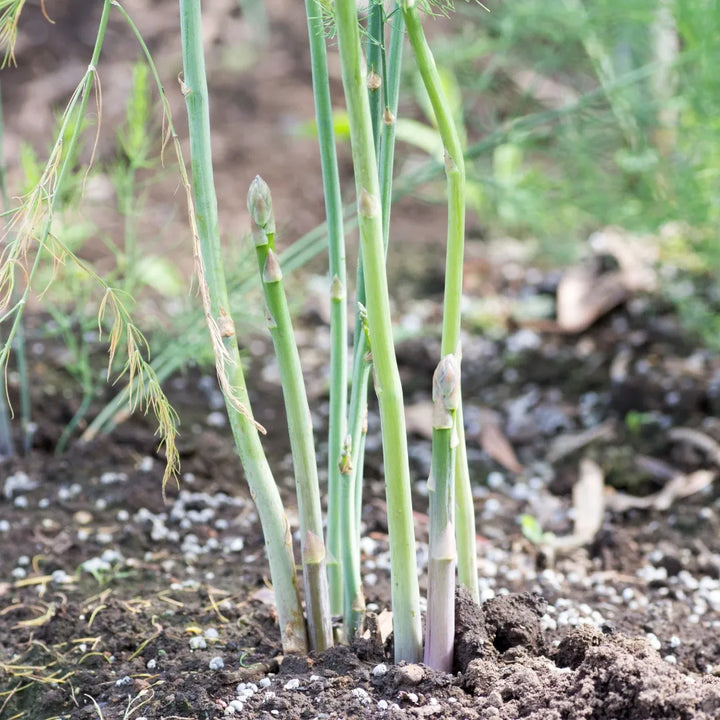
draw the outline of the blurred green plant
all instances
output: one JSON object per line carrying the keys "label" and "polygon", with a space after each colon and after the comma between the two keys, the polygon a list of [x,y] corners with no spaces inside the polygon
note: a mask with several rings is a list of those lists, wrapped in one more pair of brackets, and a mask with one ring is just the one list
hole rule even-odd
{"label": "blurred green plant", "polygon": [[553,533],[544,531],[539,521],[536,517],[529,514],[522,514],[519,519],[522,534],[529,542],[536,546],[541,546],[552,542],[556,538]]}
{"label": "blurred green plant", "polygon": [[[511,122],[503,144],[468,167],[469,183],[477,182],[485,191],[470,194],[468,201],[491,231],[538,237],[544,258],[566,260],[578,251],[589,231],[611,223],[636,231],[657,231],[665,222],[683,220],[695,226],[717,222],[720,199],[717,188],[720,165],[720,81],[711,58],[717,58],[720,16],[714,0],[639,0],[631,5],[617,0],[567,0],[549,4],[540,0],[518,0],[511,3],[491,2],[480,20],[465,4],[457,7],[466,20],[462,35],[436,39],[436,57],[447,77],[454,77],[462,92],[464,125],[470,139],[484,137]],[[519,119],[554,113],[542,127],[529,132]],[[429,142],[417,134],[416,144]]]}

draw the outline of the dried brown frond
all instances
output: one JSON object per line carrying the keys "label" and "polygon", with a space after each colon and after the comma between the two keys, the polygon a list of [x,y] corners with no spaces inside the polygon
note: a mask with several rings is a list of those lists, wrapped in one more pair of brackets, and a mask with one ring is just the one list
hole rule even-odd
{"label": "dried brown frond", "polygon": [[[198,280],[198,285],[213,348],[218,381],[223,395],[234,409],[250,421],[262,434],[266,434],[265,428],[253,418],[252,413],[239,398],[228,377],[228,367],[233,361],[223,340],[223,332],[220,327],[219,322],[213,315],[209,289],[205,276],[205,271],[200,250],[200,240],[195,217],[195,213],[191,187],[180,155],[179,160],[182,183],[186,191],[189,221],[193,240],[193,252]],[[177,151],[179,152],[179,144],[176,140]]]}
{"label": "dried brown frond", "polygon": [[85,171],[82,184],[82,194],[84,195],[87,181],[90,172],[93,167],[97,149],[99,144],[102,121],[102,89],[99,75],[96,68],[90,67],[87,72],[93,76],[92,84],[95,94],[95,102],[97,113],[97,123],[95,136],[91,151],[91,155],[88,161]]}
{"label": "dried brown frond", "polygon": [[17,65],[14,52],[17,39],[17,28],[21,12],[26,0],[3,0],[0,4],[0,8],[3,8],[0,18],[0,46],[5,47],[5,54],[2,62],[0,68],[4,68],[9,65]]}

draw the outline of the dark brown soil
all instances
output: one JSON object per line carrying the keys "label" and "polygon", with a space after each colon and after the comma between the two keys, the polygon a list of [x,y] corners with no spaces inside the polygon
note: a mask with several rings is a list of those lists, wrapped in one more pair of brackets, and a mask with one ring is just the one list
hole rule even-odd
{"label": "dark brown soil", "polygon": [[[712,487],[662,512],[608,513],[593,545],[558,558],[552,567],[521,535],[517,514],[553,505],[558,519],[546,527],[562,534],[570,501],[569,488],[528,482],[547,454],[547,431],[537,426],[514,444],[520,458],[535,469],[511,478],[470,438],[470,452],[478,499],[480,574],[484,603],[481,609],[462,594],[458,597],[455,675],[443,675],[421,666],[392,666],[390,649],[368,639],[309,658],[281,657],[259,526],[227,432],[208,425],[208,381],[192,372],[171,382],[187,427],[184,431],[181,486],[164,505],[159,487],[163,461],[154,454],[154,439],[146,423],[133,421],[91,446],[77,446],[60,458],[42,451],[3,464],[0,576],[0,668],[2,672],[2,718],[127,718],[217,718],[233,714],[262,718],[421,717],[471,718],[602,719],[716,718],[720,712],[720,640],[717,495]],[[386,524],[377,451],[370,453],[363,558],[369,607],[376,614],[387,607],[388,581]],[[546,396],[545,415],[553,405],[553,390],[564,387],[564,406],[575,408],[583,389],[568,387],[562,356],[575,342],[548,337],[543,342],[547,380],[536,388]],[[589,450],[608,469],[621,448],[634,458],[659,439],[639,441],[615,422],[616,441],[594,443]],[[417,435],[413,443],[420,564],[427,553],[423,487],[428,441]],[[468,360],[468,418],[499,390],[475,388],[494,361]],[[612,355],[612,325],[636,320],[621,310],[584,337],[596,342],[596,368]],[[40,438],[51,448],[67,418],[59,405],[49,403]],[[527,382],[506,382],[506,400],[495,405],[508,435],[512,429],[509,405],[527,392]],[[663,461],[703,467],[704,457],[664,441]],[[671,369],[678,358],[666,338],[655,338],[637,357],[661,356]],[[286,439],[274,431],[278,475],[290,499]],[[700,410],[713,392],[700,379],[702,402],[677,421],[701,426]],[[403,362],[403,373],[420,387],[426,368]],[[554,464],[554,481],[575,471],[572,456]],[[614,414],[607,383],[608,402],[599,419],[611,422]],[[326,334],[325,326],[308,327],[308,336]],[[598,382],[602,372],[585,376],[588,387]],[[468,339],[469,356],[478,352],[478,340]],[[400,356],[419,356],[401,345]],[[665,373],[662,392],[675,378]],[[371,412],[371,441],[378,431]],[[643,483],[659,482],[640,474]],[[507,353],[498,342],[493,352]]]}
{"label": "dark brown soil", "polygon": [[[572,528],[572,492],[581,458],[593,459],[602,468],[608,491],[644,495],[661,489],[671,476],[717,467],[717,455],[669,435],[672,428],[688,427],[720,442],[720,361],[681,328],[673,312],[656,297],[637,297],[575,338],[514,328],[498,341],[470,331],[464,345],[465,411],[479,531],[477,542],[483,607],[458,594],[455,673],[442,675],[421,665],[393,665],[391,641],[382,647],[370,635],[310,658],[282,657],[259,524],[229,434],[218,418],[214,379],[194,368],[168,382],[168,391],[182,419],[180,487],[161,494],[162,465],[150,421],[136,416],[108,437],[55,456],[55,444],[78,403],[54,345],[31,331],[34,412],[39,425],[32,453],[0,463],[0,720],[208,720],[235,716],[251,719],[436,718],[511,720],[709,720],[720,717],[720,494],[713,484],[662,509],[607,511],[592,542],[554,558],[522,536],[520,515],[533,516],[545,532],[566,535]],[[282,133],[288,107],[303,118],[312,114],[302,8],[270,1],[270,86],[247,70],[240,85],[220,49],[231,28],[248,33],[232,3],[208,3],[216,54],[210,62],[217,130],[221,201],[229,225],[243,213],[236,172],[268,174],[279,215],[293,218],[298,232],[311,228],[322,215],[317,166],[314,142]],[[437,302],[441,250],[420,241],[443,233],[444,215],[438,208],[399,208],[398,318],[416,333],[397,348],[409,406],[422,415],[439,351],[436,310],[407,300],[421,295]],[[8,80],[8,151],[13,158],[21,134],[44,138],[33,88],[51,102],[61,100],[73,63],[48,80],[49,67],[67,46],[86,49],[90,14],[81,21],[60,1],[46,4],[60,35],[47,35],[37,4],[28,3],[31,31],[14,84]],[[389,607],[389,563],[378,417],[370,410],[362,569],[371,620]],[[270,429],[267,446],[294,525],[292,478],[278,390],[272,382],[271,353],[264,341],[250,347],[252,385],[260,418]],[[306,312],[299,321],[318,429],[326,422],[327,330],[310,289]],[[173,3],[127,3],[158,53],[168,85],[178,74]],[[422,423],[414,421],[410,456],[415,490],[419,572],[424,576],[427,560],[426,487],[430,446]],[[553,295],[558,277],[551,271],[504,278],[502,265],[482,269],[505,296]],[[126,77],[132,57],[119,25],[112,32],[119,78]],[[494,424],[518,457],[503,462],[483,431]],[[602,425],[608,430],[576,450],[560,452],[579,433]],[[104,84],[106,108],[127,90],[120,80]],[[168,217],[158,210],[150,222],[166,223]],[[81,69],[83,53],[68,54]],[[190,267],[189,246],[179,261]]]}

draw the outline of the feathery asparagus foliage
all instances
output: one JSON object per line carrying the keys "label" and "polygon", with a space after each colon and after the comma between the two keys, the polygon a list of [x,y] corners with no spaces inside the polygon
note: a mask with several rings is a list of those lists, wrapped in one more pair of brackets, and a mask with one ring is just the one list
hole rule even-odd
{"label": "feathery asparagus foliage", "polygon": [[[127,378],[127,401],[130,407],[153,411],[158,422],[158,431],[167,459],[164,483],[176,474],[179,462],[175,440],[177,432],[177,417],[162,389],[150,361],[147,341],[132,316],[124,293],[77,256],[61,235],[51,232],[76,169],[80,140],[86,128],[90,98],[95,97],[97,123],[95,143],[99,132],[102,112],[98,67],[113,2],[104,0],[90,63],[60,119],[58,132],[47,161],[39,170],[35,184],[9,215],[0,262],[0,322],[8,322],[7,336],[0,350],[0,366],[4,367],[22,331],[22,316],[31,294],[35,290],[42,268],[71,264],[94,284],[101,294],[97,316],[98,337],[107,336],[109,346],[108,373],[114,372],[120,359],[118,374]],[[13,45],[23,2],[9,3],[0,16],[0,41],[7,41],[5,62],[14,62]],[[94,159],[94,145],[92,156],[83,176],[87,175]],[[24,282],[23,286],[17,285],[20,277]]]}

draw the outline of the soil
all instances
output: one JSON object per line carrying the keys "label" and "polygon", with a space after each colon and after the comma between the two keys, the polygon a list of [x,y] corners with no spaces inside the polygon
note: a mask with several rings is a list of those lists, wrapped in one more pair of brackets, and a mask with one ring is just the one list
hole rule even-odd
{"label": "soil", "polygon": [[[707,720],[720,717],[720,495],[711,482],[687,497],[674,496],[663,506],[619,510],[608,501],[599,530],[581,546],[549,552],[547,543],[523,534],[521,516],[533,517],[544,531],[561,538],[571,533],[577,508],[572,496],[582,461],[593,460],[602,469],[606,495],[651,496],[677,475],[717,469],[720,437],[720,361],[682,328],[672,308],[653,295],[636,296],[575,336],[513,326],[497,337],[470,330],[464,340],[465,413],[478,525],[477,546],[482,604],[458,592],[455,667],[450,675],[420,665],[392,664],[392,636],[381,642],[371,629],[386,622],[390,594],[387,530],[378,414],[370,408],[362,553],[369,630],[352,644],[307,657],[282,656],[259,523],[220,409],[222,402],[212,376],[195,367],[171,379],[166,388],[182,419],[180,484],[161,494],[162,463],[149,419],[135,415],[109,436],[56,455],[55,445],[78,403],[56,350],[37,321],[30,323],[34,408],[38,426],[32,452],[0,463],[0,719],[209,720],[217,718],[435,718],[565,720]],[[397,347],[412,427],[411,455],[421,584],[427,565],[427,478],[430,454],[426,409],[432,372],[439,356],[437,304],[441,296],[440,250],[412,230],[445,225],[439,208],[404,212],[397,212],[406,243],[396,253],[406,262],[397,273],[397,318],[407,336]],[[271,352],[265,338],[247,344],[255,408],[269,430],[267,447],[294,527],[292,473]],[[288,68],[307,67],[301,10],[268,5],[276,79],[302,108],[311,107],[307,72]],[[315,224],[322,196],[296,169],[317,167],[313,146],[265,131],[293,173],[277,171],[278,205],[305,230]],[[299,320],[299,332],[318,436],[325,425],[328,330],[311,289]],[[469,268],[468,291],[490,284],[507,298],[555,297],[557,272],[507,266],[470,247],[482,262]],[[271,93],[246,72],[244,119],[257,134],[279,122]],[[233,152],[223,149],[219,172],[229,176],[239,162],[251,177],[262,154],[256,136],[245,134]],[[169,22],[158,1],[143,17],[162,58]],[[61,22],[64,3],[46,3],[63,32],[88,45],[83,23]],[[229,146],[235,103],[218,102],[219,142]],[[29,118],[29,85],[18,82],[7,90],[20,116]],[[16,71],[25,82],[44,83],[41,55]],[[9,153],[21,123],[9,116]],[[228,196],[225,211],[235,217],[241,203]],[[230,82],[228,69],[215,75],[217,89]],[[37,40],[52,60],[53,40]],[[696,442],[672,431],[692,429]],[[214,23],[219,39],[229,23]]]}

